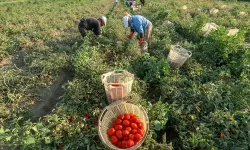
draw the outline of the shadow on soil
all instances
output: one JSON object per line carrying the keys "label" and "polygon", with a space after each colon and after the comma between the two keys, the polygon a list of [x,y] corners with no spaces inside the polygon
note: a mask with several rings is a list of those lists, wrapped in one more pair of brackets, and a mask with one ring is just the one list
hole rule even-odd
{"label": "shadow on soil", "polygon": [[38,88],[37,91],[38,92],[40,93],[40,101],[34,105],[32,106],[31,110],[33,117],[37,118],[42,117],[50,113],[59,101],[63,98],[65,91],[65,90],[63,87],[64,84],[72,80],[74,76],[72,72],[66,71],[62,71],[56,82],[54,82],[51,86],[43,88]]}

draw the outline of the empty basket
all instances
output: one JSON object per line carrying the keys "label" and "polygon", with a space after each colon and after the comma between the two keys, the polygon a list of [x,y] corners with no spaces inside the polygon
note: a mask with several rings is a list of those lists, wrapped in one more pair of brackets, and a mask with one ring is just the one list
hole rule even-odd
{"label": "empty basket", "polygon": [[114,102],[114,101],[127,99],[129,93],[131,92],[133,80],[134,80],[134,75],[126,71],[122,70],[117,70],[115,71],[109,72],[101,76],[102,82],[104,85],[106,93],[107,98],[109,102],[110,103]]}
{"label": "empty basket", "polygon": [[171,66],[174,68],[182,66],[188,58],[192,56],[192,55],[191,51],[189,51],[178,45],[172,45],[169,53],[167,59]]}

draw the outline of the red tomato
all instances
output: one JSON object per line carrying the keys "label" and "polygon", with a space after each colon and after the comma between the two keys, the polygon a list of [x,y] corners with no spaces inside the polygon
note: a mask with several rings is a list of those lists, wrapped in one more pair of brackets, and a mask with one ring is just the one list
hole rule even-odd
{"label": "red tomato", "polygon": [[123,120],[123,125],[125,126],[129,126],[130,124],[131,123],[127,120]]}
{"label": "red tomato", "polygon": [[136,134],[137,133],[137,129],[132,129],[131,132],[132,134]]}
{"label": "red tomato", "polygon": [[140,121],[138,118],[134,117],[133,117],[131,121],[133,123],[139,123]]}
{"label": "red tomato", "polygon": [[122,120],[120,119],[118,119],[114,122],[116,122],[116,125],[121,125],[122,124]]}
{"label": "red tomato", "polygon": [[134,140],[134,135],[133,134],[129,134],[129,139]]}
{"label": "red tomato", "polygon": [[138,135],[139,133],[142,137],[144,134],[143,130],[139,129],[137,131]]}
{"label": "red tomato", "polygon": [[123,126],[121,125],[116,125],[115,128],[115,130],[122,130]]}
{"label": "red tomato", "polygon": [[130,138],[127,137],[124,137],[123,140],[126,141]]}
{"label": "red tomato", "polygon": [[113,83],[110,85],[115,86],[120,86],[120,84],[118,83]]}
{"label": "red tomato", "polygon": [[118,120],[119,119],[123,120],[124,119],[124,115],[122,114],[118,116]]}
{"label": "red tomato", "polygon": [[62,150],[63,148],[63,146],[61,145],[59,145],[57,146],[58,150]]}
{"label": "red tomato", "polygon": [[123,130],[122,133],[124,137],[129,135],[131,133],[127,130]]}
{"label": "red tomato", "polygon": [[116,144],[118,141],[118,139],[114,134],[111,138],[111,142],[112,144]]}
{"label": "red tomato", "polygon": [[133,117],[137,116],[133,113],[128,114],[131,116],[129,117]]}
{"label": "red tomato", "polygon": [[140,123],[137,123],[137,125],[139,129],[143,129],[143,127],[144,127],[142,122],[138,122]]}
{"label": "red tomato", "polygon": [[123,137],[122,132],[123,131],[120,130],[116,131],[116,136],[120,139],[124,138]]}
{"label": "red tomato", "polygon": [[112,123],[112,127],[115,128],[116,124],[116,122],[114,120]]}
{"label": "red tomato", "polygon": [[125,114],[124,117],[125,120],[129,120],[130,119],[130,115],[129,114]]}
{"label": "red tomato", "polygon": [[131,127],[134,129],[138,129],[138,127],[136,123],[131,123]]}
{"label": "red tomato", "polygon": [[127,146],[130,147],[134,146],[134,144],[135,144],[133,140],[129,139],[128,141],[127,139]]}
{"label": "red tomato", "polygon": [[68,120],[70,124],[72,121],[74,121],[74,117],[72,115]]}
{"label": "red tomato", "polygon": [[122,148],[128,148],[127,143],[126,141],[122,141]]}
{"label": "red tomato", "polygon": [[122,143],[123,142],[119,141],[118,140],[117,145],[119,148],[122,148]]}
{"label": "red tomato", "polygon": [[142,139],[142,136],[138,133],[137,132],[134,136],[134,140],[138,142],[139,141]]}
{"label": "red tomato", "polygon": [[115,133],[115,129],[114,128],[110,128],[108,131],[108,135],[111,136]]}
{"label": "red tomato", "polygon": [[132,129],[131,127],[127,127],[124,129],[130,132]]}

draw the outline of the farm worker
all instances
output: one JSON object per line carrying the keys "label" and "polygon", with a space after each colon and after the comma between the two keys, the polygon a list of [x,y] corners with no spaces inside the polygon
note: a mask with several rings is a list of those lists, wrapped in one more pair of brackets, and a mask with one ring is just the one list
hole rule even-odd
{"label": "farm worker", "polygon": [[145,0],[140,0],[140,1],[142,5],[143,7],[145,3]]}
{"label": "farm worker", "polygon": [[85,37],[87,34],[87,30],[92,30],[96,36],[100,35],[102,33],[101,26],[106,25],[107,21],[107,18],[104,16],[101,17],[97,19],[93,18],[83,18],[81,19],[79,24],[78,25],[79,32],[81,33],[82,37]]}
{"label": "farm worker", "polygon": [[149,39],[151,35],[152,29],[153,26],[151,22],[144,17],[140,15],[136,15],[132,16],[128,15],[126,16],[124,16],[122,20],[123,22],[124,27],[130,27],[130,33],[127,37],[130,39],[132,39],[134,32],[137,32],[139,35],[139,42],[140,46],[142,46],[144,41],[148,42]]}
{"label": "farm worker", "polygon": [[136,1],[134,0],[127,0],[126,3],[127,7],[131,7],[136,5]]}

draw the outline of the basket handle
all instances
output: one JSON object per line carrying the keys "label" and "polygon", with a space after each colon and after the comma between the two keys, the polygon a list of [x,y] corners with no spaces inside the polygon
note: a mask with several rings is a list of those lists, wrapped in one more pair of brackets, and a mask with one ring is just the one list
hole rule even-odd
{"label": "basket handle", "polygon": [[187,52],[187,53],[190,58],[192,56],[192,52],[190,51]]}
{"label": "basket handle", "polygon": [[115,70],[114,73],[124,73],[126,71],[122,70]]}
{"label": "basket handle", "polygon": [[105,78],[105,74],[103,74],[102,76],[101,74],[101,79],[104,79]]}
{"label": "basket handle", "polygon": [[107,112],[109,110],[105,109],[100,115],[99,122],[100,124],[97,125],[101,126],[101,123],[104,116]]}

